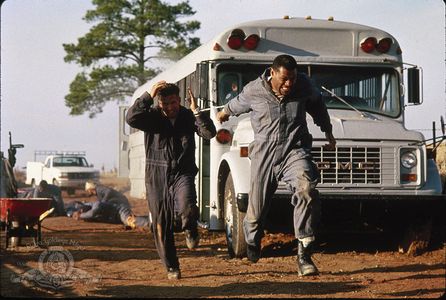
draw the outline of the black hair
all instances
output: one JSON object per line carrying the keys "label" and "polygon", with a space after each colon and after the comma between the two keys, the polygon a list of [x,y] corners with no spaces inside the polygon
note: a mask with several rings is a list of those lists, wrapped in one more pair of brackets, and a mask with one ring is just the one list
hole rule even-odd
{"label": "black hair", "polygon": [[41,180],[39,184],[39,187],[43,189],[46,189],[48,186],[48,184],[46,180]]}
{"label": "black hair", "polygon": [[158,95],[162,98],[166,97],[167,96],[174,95],[179,96],[179,90],[178,86],[172,83],[168,83],[162,87],[158,92]]}
{"label": "black hair", "polygon": [[275,71],[277,71],[282,67],[288,70],[293,70],[297,68],[297,64],[295,59],[292,56],[283,54],[276,57],[273,62],[272,67]]}

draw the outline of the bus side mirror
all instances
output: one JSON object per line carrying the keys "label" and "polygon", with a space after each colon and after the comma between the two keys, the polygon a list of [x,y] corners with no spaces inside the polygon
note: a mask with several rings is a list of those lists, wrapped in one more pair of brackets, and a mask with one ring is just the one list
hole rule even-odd
{"label": "bus side mirror", "polygon": [[420,87],[421,80],[420,73],[420,69],[416,67],[412,67],[412,68],[407,69],[408,92],[408,103],[414,104],[417,105],[422,103],[422,95]]}
{"label": "bus side mirror", "polygon": [[203,63],[198,63],[196,69],[196,81],[198,86],[197,87],[197,95],[194,95],[199,99],[203,99],[206,103],[209,98],[209,75],[208,77],[209,64],[205,62]]}

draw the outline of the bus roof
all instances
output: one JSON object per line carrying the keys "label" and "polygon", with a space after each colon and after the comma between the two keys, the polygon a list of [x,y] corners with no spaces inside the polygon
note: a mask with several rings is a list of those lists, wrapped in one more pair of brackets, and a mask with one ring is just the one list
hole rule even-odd
{"label": "bus roof", "polygon": [[[252,21],[239,24],[230,27],[180,60],[136,90],[133,98],[139,97],[144,91],[149,90],[152,83],[161,80],[165,80],[169,82],[176,82],[178,78],[182,78],[195,71],[196,64],[203,61],[227,60],[271,63],[277,55],[286,53],[294,57],[300,63],[310,62],[315,63],[337,64],[354,63],[402,63],[401,50],[396,39],[388,33],[380,29],[358,24],[340,21],[299,18],[283,18]],[[235,50],[230,48],[227,44],[228,37],[234,29],[242,29],[246,36],[257,34],[260,38],[257,48],[250,51],[242,48]],[[369,37],[373,37],[378,41],[389,37],[393,42],[390,50],[386,53],[373,52],[367,53],[361,50],[360,43]]]}

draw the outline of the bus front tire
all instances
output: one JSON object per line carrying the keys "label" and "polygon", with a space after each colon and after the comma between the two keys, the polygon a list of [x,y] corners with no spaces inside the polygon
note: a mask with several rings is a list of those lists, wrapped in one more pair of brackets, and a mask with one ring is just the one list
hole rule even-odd
{"label": "bus front tire", "polygon": [[243,220],[245,216],[245,213],[239,211],[238,209],[232,176],[230,172],[229,172],[225,182],[224,197],[224,203],[225,229],[228,253],[231,258],[242,258],[246,253],[246,243],[243,230]]}

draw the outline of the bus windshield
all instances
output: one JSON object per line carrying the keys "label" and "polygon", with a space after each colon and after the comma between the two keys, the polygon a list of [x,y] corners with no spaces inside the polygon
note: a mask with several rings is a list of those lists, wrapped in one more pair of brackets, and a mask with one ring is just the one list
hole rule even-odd
{"label": "bus windshield", "polygon": [[[392,117],[398,117],[400,114],[398,79],[397,72],[391,68],[384,68],[333,66],[311,65],[312,66],[298,65],[298,72],[303,72],[310,76],[318,89],[322,92],[323,98],[328,108],[335,109],[353,110],[352,106],[358,110],[381,114]],[[247,83],[257,78],[270,65],[239,64],[235,65],[223,64],[218,67],[218,105],[224,105],[231,99],[236,96]],[[350,106],[341,101],[322,89],[322,86],[326,88],[350,104]]]}
{"label": "bus windshield", "polygon": [[322,89],[322,86],[326,88],[344,100],[349,104],[359,110],[386,115],[392,117],[398,117],[400,113],[398,78],[396,71],[390,68],[385,68],[324,66],[311,66],[310,71],[311,77],[315,84],[321,91],[326,104],[328,108],[353,110],[352,108]]}

